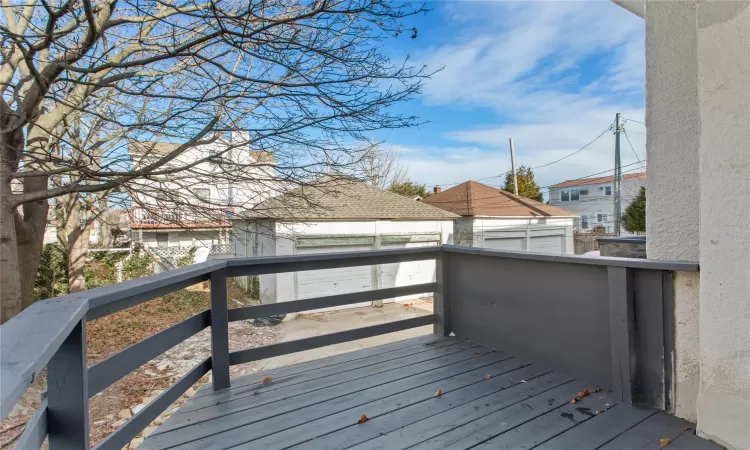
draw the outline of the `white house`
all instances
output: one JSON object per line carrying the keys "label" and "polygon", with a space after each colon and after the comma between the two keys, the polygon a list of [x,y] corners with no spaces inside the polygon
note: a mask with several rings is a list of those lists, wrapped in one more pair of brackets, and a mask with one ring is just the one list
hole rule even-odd
{"label": "white house", "polygon": [[[259,204],[253,213],[257,219],[245,220],[233,220],[233,235],[236,256],[267,256],[338,252],[430,246],[452,243],[453,223],[457,215],[357,181],[328,178],[317,182],[314,187],[302,187]],[[264,304],[353,292],[433,282],[435,275],[435,260],[369,266],[266,275],[260,276],[260,299]],[[410,297],[402,297],[394,300],[404,300]],[[358,304],[349,307],[368,305]]]}
{"label": "white house", "polygon": [[[593,229],[599,227],[609,234],[614,232],[615,222],[613,188],[614,176],[589,178],[570,180],[551,186],[549,192],[549,199],[550,205],[559,206],[576,213],[579,217],[577,228],[581,230]],[[622,213],[638,195],[641,188],[646,186],[646,172],[623,174],[621,205]],[[620,230],[623,236],[631,235],[624,228]]]}
{"label": "white house", "polygon": [[[238,132],[213,143],[190,148],[168,163],[165,168],[193,165],[173,176],[159,179],[155,177],[135,181],[138,185],[132,198],[131,223],[133,242],[150,247],[161,256],[172,257],[182,256],[192,247],[199,248],[198,255],[230,252],[230,218],[237,212],[252,207],[275,194],[273,187],[275,159],[271,153],[249,149],[244,143],[248,140]],[[128,150],[133,162],[134,169],[158,160],[178,148],[180,143],[130,141]],[[233,178],[231,170],[242,170],[241,174]]]}
{"label": "white house", "polygon": [[422,202],[462,216],[455,223],[454,238],[457,245],[521,251],[568,254],[574,254],[573,229],[578,217],[575,213],[526,198],[473,181],[469,181],[441,192],[440,187],[435,188],[436,193],[422,200]]}

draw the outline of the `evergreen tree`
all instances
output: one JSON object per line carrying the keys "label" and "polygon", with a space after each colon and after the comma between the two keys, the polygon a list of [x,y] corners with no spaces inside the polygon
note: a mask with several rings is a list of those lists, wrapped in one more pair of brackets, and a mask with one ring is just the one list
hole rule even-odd
{"label": "evergreen tree", "polygon": [[622,217],[622,222],[623,226],[628,232],[636,234],[639,233],[645,233],[646,221],[646,198],[645,187],[641,187],[639,194],[630,204],[626,209]]}
{"label": "evergreen tree", "polygon": [[[517,167],[518,192],[520,196],[543,202],[543,195],[539,186],[535,181],[534,174],[531,168],[524,165]],[[514,191],[513,178],[512,172],[509,172],[506,176],[504,190],[513,193]]]}
{"label": "evergreen tree", "polygon": [[397,182],[392,184],[388,189],[390,191],[397,194],[408,197],[412,197],[419,196],[423,198],[427,197],[431,194],[426,188],[425,184],[419,184],[415,182],[410,180],[405,180],[407,181]]}

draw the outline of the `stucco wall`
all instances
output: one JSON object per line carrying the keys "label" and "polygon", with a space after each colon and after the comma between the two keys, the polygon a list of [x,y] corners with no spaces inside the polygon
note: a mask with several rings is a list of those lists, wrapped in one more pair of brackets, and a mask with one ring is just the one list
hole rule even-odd
{"label": "stucco wall", "polygon": [[[700,200],[699,163],[699,145],[700,115],[698,97],[698,72],[696,16],[697,6],[695,1],[657,1],[648,3],[646,19],[646,103],[647,151],[649,182],[647,201],[647,257],[653,259],[699,261]],[[673,358],[674,372],[671,403],[673,414],[694,422],[697,420],[697,399],[700,373],[698,336],[699,282],[697,274],[676,273],[674,278],[675,306],[675,346]]]}
{"label": "stucco wall", "polygon": [[750,321],[750,1],[703,1],[698,5],[698,48],[701,122],[700,159],[701,206],[700,255],[701,274],[700,291],[700,330],[701,380],[698,401],[698,431],[704,435],[715,438],[737,449],[750,449]]}
{"label": "stucco wall", "polygon": [[649,164],[649,196],[647,206],[648,257],[658,259],[678,259],[700,261],[700,275],[677,274],[675,278],[675,319],[676,329],[674,405],[676,414],[696,420],[698,433],[715,440],[732,449],[750,449],[750,343],[750,162],[750,1],[649,1],[646,10],[647,147]]}

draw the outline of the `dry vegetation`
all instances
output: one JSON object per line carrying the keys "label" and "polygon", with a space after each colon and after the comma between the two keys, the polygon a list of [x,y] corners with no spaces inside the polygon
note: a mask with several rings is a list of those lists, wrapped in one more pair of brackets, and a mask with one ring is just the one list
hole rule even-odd
{"label": "dry vegetation", "polygon": [[[210,302],[210,291],[207,282],[158,298],[87,323],[87,346],[89,367],[122,350],[177,323],[209,308]],[[173,384],[178,377],[174,370],[166,370],[151,361],[90,399],[89,405],[90,415],[90,437],[92,446],[114,431],[113,425],[119,421],[118,413],[142,403],[146,398],[150,397]],[[0,449],[10,449],[23,430],[28,415],[7,419],[0,427]],[[231,280],[229,284],[229,308],[247,306],[251,300],[247,299],[243,290]],[[201,382],[207,381],[207,375]]]}

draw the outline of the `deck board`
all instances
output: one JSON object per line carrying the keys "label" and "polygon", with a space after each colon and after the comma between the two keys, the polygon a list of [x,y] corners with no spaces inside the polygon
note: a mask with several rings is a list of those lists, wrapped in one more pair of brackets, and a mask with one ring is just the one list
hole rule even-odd
{"label": "deck board", "polygon": [[[595,393],[572,405],[569,401],[590,384],[506,354],[452,338],[431,336],[412,339],[233,379],[231,389],[215,392],[206,386],[144,441],[141,449],[293,449],[297,450],[452,449],[484,448],[557,450],[574,449],[600,449],[658,448],[660,438],[674,439],[669,448],[688,450],[718,450],[720,446],[696,437],[686,422],[657,411],[618,404],[608,392]],[[363,413],[369,420],[357,423]],[[271,382],[262,383],[264,377],[274,378]]]}

